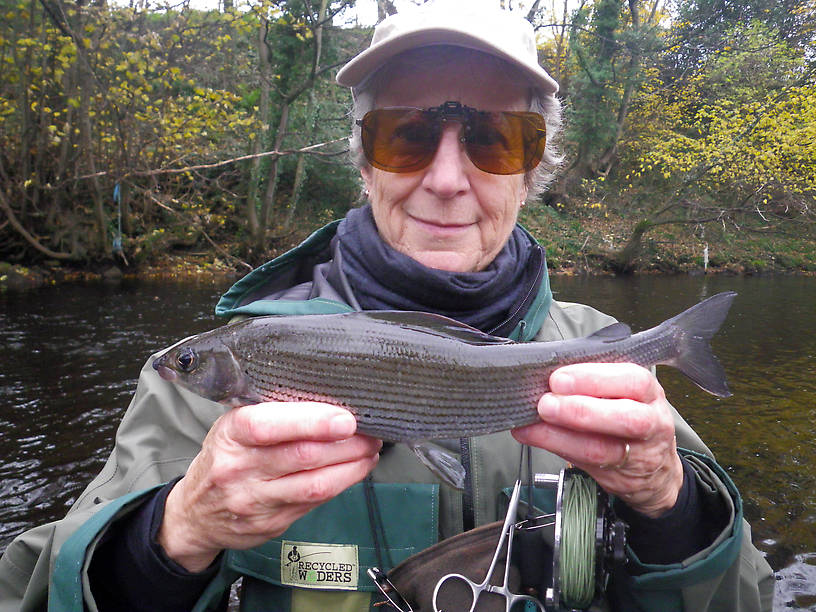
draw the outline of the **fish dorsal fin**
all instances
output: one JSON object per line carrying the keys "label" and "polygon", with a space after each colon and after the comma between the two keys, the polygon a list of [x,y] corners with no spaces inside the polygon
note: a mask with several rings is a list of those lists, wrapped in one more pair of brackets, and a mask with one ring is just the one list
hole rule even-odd
{"label": "fish dorsal fin", "polygon": [[632,334],[630,327],[623,323],[617,322],[601,329],[588,336],[587,338],[604,342],[612,342],[621,340],[630,337]]}
{"label": "fish dorsal fin", "polygon": [[475,328],[445,316],[436,314],[416,311],[384,311],[359,311],[345,314],[340,316],[359,317],[398,326],[405,329],[438,337],[450,338],[473,345],[513,344],[513,341],[502,337],[493,336]]}

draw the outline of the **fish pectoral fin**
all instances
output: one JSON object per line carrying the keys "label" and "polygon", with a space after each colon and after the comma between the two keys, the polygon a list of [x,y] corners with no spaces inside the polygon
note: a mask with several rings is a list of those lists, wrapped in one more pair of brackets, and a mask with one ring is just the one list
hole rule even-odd
{"label": "fish pectoral fin", "polygon": [[617,322],[601,329],[588,336],[587,338],[604,342],[615,342],[629,337],[632,335],[631,328],[627,325],[623,323]]}
{"label": "fish pectoral fin", "polygon": [[423,464],[435,474],[444,482],[455,489],[463,490],[465,481],[465,469],[457,457],[440,447],[428,441],[416,441],[408,444]]}
{"label": "fish pectoral fin", "polygon": [[269,401],[267,398],[265,398],[259,394],[252,392],[248,392],[241,395],[235,399],[236,403],[235,406],[240,406],[253,405],[263,403]]}

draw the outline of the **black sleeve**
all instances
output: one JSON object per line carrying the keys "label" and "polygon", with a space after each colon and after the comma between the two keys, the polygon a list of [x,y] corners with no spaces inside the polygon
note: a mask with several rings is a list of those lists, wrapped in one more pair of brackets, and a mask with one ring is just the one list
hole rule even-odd
{"label": "black sleeve", "polygon": [[711,544],[728,523],[729,514],[726,508],[707,508],[699,495],[696,476],[692,467],[681,456],[684,472],[684,482],[674,508],[657,518],[651,518],[630,508],[619,500],[616,501],[615,510],[619,517],[629,524],[628,543],[641,562],[648,564],[666,564],[677,563],[699,552]]}
{"label": "black sleeve", "polygon": [[132,612],[175,612],[192,609],[206,586],[218,571],[220,557],[208,568],[200,573],[191,573],[167,557],[157,540],[158,532],[162,522],[166,498],[176,481],[169,482],[138,509],[110,527],[94,554],[89,569],[90,587],[100,612],[107,612],[126,609]]}

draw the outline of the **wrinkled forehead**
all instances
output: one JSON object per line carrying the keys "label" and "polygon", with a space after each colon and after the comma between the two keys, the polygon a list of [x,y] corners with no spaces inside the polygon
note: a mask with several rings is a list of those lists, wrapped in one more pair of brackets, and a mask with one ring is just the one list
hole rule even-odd
{"label": "wrinkled forehead", "polygon": [[414,50],[398,55],[378,70],[372,80],[375,107],[404,106],[431,107],[453,100],[483,110],[525,110],[529,107],[532,96],[532,88],[527,80],[518,69],[497,57],[476,50],[444,45],[435,45]]}

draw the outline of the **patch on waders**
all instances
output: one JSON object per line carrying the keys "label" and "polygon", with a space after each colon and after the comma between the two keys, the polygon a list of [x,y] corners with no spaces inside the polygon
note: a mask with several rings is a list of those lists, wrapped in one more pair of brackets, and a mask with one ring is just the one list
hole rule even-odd
{"label": "patch on waders", "polygon": [[354,545],[302,542],[283,540],[281,544],[281,554],[280,561],[281,575],[280,580],[282,584],[304,588],[351,590],[357,590],[359,572],[358,547]]}

